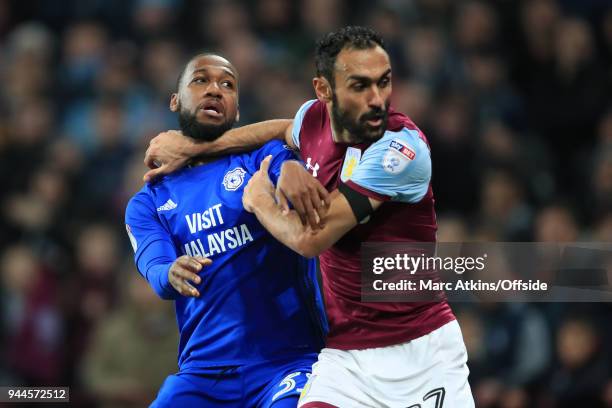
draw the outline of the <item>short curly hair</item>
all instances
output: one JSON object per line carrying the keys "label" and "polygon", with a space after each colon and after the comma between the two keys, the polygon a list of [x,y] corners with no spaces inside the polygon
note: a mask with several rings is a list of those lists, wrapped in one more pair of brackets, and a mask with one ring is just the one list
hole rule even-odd
{"label": "short curly hair", "polygon": [[315,60],[317,75],[325,77],[334,88],[334,67],[338,55],[344,48],[351,48],[360,50],[373,48],[379,46],[385,48],[384,43],[381,36],[372,29],[360,26],[348,26],[327,34],[317,42],[315,54]]}

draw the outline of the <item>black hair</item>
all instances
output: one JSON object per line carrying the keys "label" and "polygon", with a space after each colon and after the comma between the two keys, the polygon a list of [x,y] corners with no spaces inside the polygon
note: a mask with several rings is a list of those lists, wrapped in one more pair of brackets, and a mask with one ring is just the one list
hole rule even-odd
{"label": "black hair", "polygon": [[315,60],[317,76],[325,77],[334,88],[334,67],[338,54],[345,48],[350,48],[362,50],[372,48],[379,46],[385,48],[382,38],[377,32],[370,28],[359,26],[347,26],[337,31],[329,33],[319,40],[316,45]]}
{"label": "black hair", "polygon": [[[186,70],[190,63],[195,60],[199,58],[212,56],[215,57],[220,57],[226,59],[226,58],[218,54],[211,52],[202,52],[193,56],[184,64],[183,68],[179,74],[176,83],[176,89],[177,93],[180,89],[180,86]],[[231,62],[230,63],[231,68],[232,66],[233,71],[236,71],[236,70]],[[235,72],[236,76],[238,74]]]}

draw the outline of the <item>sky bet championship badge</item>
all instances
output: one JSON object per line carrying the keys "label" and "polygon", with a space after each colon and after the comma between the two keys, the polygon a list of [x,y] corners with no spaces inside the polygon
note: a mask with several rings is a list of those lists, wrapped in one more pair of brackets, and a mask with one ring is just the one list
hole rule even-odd
{"label": "sky bet championship badge", "polygon": [[408,147],[406,143],[398,139],[393,139],[390,143],[389,147],[383,159],[383,167],[386,172],[392,174],[396,174],[402,171],[416,156],[415,151]]}

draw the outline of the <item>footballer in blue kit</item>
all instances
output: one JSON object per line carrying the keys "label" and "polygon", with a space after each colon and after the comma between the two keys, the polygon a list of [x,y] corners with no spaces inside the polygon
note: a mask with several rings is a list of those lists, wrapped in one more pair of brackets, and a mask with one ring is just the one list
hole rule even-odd
{"label": "footballer in blue kit", "polygon": [[[126,210],[126,227],[134,250],[137,268],[160,297],[174,300],[180,335],[178,373],[167,377],[152,407],[295,407],[301,390],[305,384],[324,341],[326,322],[316,276],[316,261],[303,258],[276,240],[260,225],[255,216],[243,210],[242,191],[267,156],[272,155],[268,175],[276,183],[284,161],[295,160],[293,152],[280,142],[273,141],[250,153],[234,154],[197,162],[156,182],[145,185],[130,201]],[[177,93],[172,95],[170,108],[179,114],[179,123],[184,134],[198,140],[212,141],[232,127],[238,116],[238,73],[225,58],[210,54],[198,54],[188,63],[179,80]]]}

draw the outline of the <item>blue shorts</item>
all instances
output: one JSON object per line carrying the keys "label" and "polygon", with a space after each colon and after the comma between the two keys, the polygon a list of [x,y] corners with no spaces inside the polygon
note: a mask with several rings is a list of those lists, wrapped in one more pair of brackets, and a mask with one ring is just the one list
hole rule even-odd
{"label": "blue shorts", "polygon": [[192,370],[188,372],[181,372],[167,377],[151,407],[157,408],[168,407],[199,407],[290,408],[295,408],[301,392],[310,376],[312,364],[316,361],[316,354],[312,354],[311,358],[302,356],[289,362],[285,360],[278,362],[264,362],[246,365]]}

